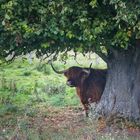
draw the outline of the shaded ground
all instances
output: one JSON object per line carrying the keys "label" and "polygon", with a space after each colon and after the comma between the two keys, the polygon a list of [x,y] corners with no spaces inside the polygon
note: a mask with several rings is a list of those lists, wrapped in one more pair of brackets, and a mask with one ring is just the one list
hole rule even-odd
{"label": "shaded ground", "polygon": [[118,129],[114,127],[106,127],[105,121],[101,120],[99,121],[88,118],[85,118],[81,107],[65,107],[61,108],[49,107],[39,106],[36,110],[36,111],[20,115],[15,115],[7,114],[6,116],[2,117],[1,116],[0,129],[1,133],[0,134],[0,140],[140,140],[140,130],[136,128]]}

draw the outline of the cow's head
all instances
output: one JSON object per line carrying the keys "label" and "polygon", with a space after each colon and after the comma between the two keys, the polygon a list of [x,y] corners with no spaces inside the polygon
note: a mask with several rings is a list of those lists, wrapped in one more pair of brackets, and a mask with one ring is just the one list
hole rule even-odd
{"label": "cow's head", "polygon": [[74,66],[62,71],[58,71],[54,68],[52,64],[51,63],[52,68],[56,73],[60,74],[64,74],[66,76],[67,80],[67,82],[66,82],[68,86],[72,87],[76,87],[80,86],[81,83],[88,77],[90,73],[91,66],[90,64],[90,68],[83,68],[75,66]]}

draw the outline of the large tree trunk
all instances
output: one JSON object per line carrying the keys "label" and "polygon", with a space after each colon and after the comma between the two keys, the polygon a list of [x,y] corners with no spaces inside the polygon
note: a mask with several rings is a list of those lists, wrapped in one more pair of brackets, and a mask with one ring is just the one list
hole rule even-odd
{"label": "large tree trunk", "polygon": [[101,98],[100,102],[97,107],[97,111],[104,114],[105,116],[109,116],[115,114],[120,114],[124,116],[124,117],[131,118],[135,119],[140,118],[140,46],[137,45],[136,49],[130,52],[131,51],[126,51],[120,52],[115,55],[113,55],[109,61],[108,66],[108,73],[106,85],[104,92]]}

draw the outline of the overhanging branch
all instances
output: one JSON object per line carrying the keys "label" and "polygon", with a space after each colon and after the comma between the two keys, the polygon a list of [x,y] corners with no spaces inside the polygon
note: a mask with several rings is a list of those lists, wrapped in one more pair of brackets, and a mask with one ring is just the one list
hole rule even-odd
{"label": "overhanging branch", "polygon": [[107,63],[108,63],[108,59],[106,55],[104,53],[97,51],[96,54],[100,57]]}

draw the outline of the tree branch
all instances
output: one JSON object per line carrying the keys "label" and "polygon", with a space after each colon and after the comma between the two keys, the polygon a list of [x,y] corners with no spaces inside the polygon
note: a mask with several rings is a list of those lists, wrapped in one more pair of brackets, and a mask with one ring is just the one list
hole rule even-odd
{"label": "tree branch", "polygon": [[96,54],[100,57],[107,63],[108,63],[108,58],[104,53],[97,51]]}

